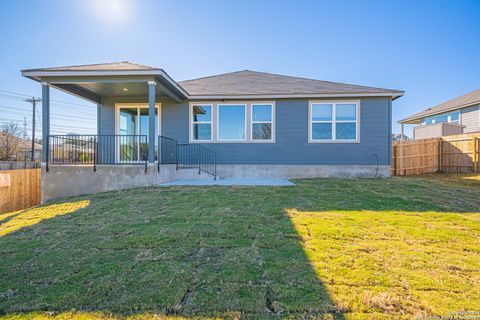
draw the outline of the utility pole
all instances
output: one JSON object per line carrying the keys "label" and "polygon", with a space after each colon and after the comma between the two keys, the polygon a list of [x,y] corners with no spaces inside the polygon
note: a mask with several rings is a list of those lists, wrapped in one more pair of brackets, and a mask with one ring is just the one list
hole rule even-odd
{"label": "utility pole", "polygon": [[26,117],[24,117],[23,128],[23,139],[26,140],[27,136],[27,122]]}
{"label": "utility pole", "polygon": [[35,120],[36,104],[42,101],[41,100],[41,99],[33,97],[28,99],[27,99],[24,101],[32,103],[32,111],[33,109],[32,118],[32,134],[31,157],[31,161],[34,161],[35,159],[35,135],[36,125]]}

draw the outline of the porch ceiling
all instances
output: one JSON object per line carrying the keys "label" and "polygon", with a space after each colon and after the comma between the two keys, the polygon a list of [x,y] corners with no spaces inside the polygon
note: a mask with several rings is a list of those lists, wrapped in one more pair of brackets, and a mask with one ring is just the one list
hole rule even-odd
{"label": "porch ceiling", "polygon": [[76,84],[76,86],[85,90],[93,93],[100,97],[119,96],[148,96],[148,88],[146,84],[137,82],[125,83],[115,83],[93,82],[87,82],[85,83],[80,83]]}

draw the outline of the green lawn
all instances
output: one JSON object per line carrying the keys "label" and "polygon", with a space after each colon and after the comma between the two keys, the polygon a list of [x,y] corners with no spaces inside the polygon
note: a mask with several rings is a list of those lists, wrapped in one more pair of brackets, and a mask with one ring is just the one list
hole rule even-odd
{"label": "green lawn", "polygon": [[295,181],[297,187],[190,187],[144,188],[70,198],[48,203],[40,207],[0,216],[0,317],[11,319],[92,319],[103,318],[166,319],[202,318],[263,319],[409,319],[423,315],[447,315],[452,312],[480,311],[480,176],[428,176],[424,177],[356,180],[321,179]]}

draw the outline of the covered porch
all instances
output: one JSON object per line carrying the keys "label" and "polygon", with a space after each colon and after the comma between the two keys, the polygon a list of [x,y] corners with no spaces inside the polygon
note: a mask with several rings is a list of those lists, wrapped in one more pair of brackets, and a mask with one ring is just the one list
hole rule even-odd
{"label": "covered porch", "polygon": [[[48,169],[48,164],[92,164],[95,168],[97,164],[128,164],[155,163],[159,153],[155,150],[158,143],[158,138],[161,134],[161,107],[160,100],[167,98],[179,103],[187,98],[187,93],[161,69],[125,62],[117,63],[47,68],[23,70],[22,75],[41,83],[42,89],[42,161]],[[57,89],[67,93],[84,99],[97,105],[97,135],[90,135],[59,136],[50,134],[50,88]],[[119,104],[116,110],[114,131],[106,133],[105,124],[101,122],[100,113],[105,102],[111,99],[121,101],[132,101],[129,103]]]}
{"label": "covered porch", "polygon": [[[170,123],[166,120],[162,121],[162,106],[172,110],[187,103],[188,93],[180,86],[163,70],[125,62],[107,64],[75,66],[23,70],[22,75],[40,83],[42,87],[42,185],[42,200],[71,195],[106,191],[134,187],[156,185],[181,178],[197,178],[204,172],[207,176],[216,178],[216,154],[200,145],[191,145],[182,141],[162,136],[162,123]],[[57,135],[51,134],[50,115],[50,89],[57,89],[93,103],[97,105],[97,134],[83,135],[77,134]],[[179,169],[191,169],[178,173]]]}

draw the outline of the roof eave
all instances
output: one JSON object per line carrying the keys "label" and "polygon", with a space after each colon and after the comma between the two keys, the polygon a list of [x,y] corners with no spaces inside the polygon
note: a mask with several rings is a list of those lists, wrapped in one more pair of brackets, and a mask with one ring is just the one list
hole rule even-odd
{"label": "roof eave", "polygon": [[77,76],[81,77],[114,76],[152,76],[159,80],[165,80],[165,82],[176,90],[180,98],[184,99],[188,99],[188,93],[163,70],[162,69],[142,70],[106,70],[84,71],[54,71],[34,69],[20,71],[23,76],[36,81],[41,82],[42,77],[73,77]]}
{"label": "roof eave", "polygon": [[416,116],[409,117],[398,121],[398,123],[405,123],[403,124],[416,123],[413,121],[417,121],[422,119],[423,118],[440,114],[468,107],[480,104],[480,100],[474,102],[446,109],[436,112],[429,113]]}
{"label": "roof eave", "polygon": [[291,94],[257,94],[235,95],[224,95],[220,94],[206,95],[190,95],[188,99],[195,100],[207,100],[236,99],[271,99],[282,98],[286,99],[291,98],[340,98],[344,97],[348,98],[369,97],[389,97],[394,100],[404,95],[404,92],[396,92],[374,93],[364,93],[359,92],[355,93],[313,93]]}

